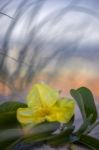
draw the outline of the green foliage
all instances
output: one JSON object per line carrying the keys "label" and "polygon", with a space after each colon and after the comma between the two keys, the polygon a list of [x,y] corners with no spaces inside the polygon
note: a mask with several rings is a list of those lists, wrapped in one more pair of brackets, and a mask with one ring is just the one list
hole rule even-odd
{"label": "green foliage", "polygon": [[83,134],[85,131],[86,133],[86,131],[90,125],[90,121],[92,117],[92,115],[90,115],[90,117],[85,120],[81,125],[77,132],[76,133],[77,136],[79,136]]}
{"label": "green foliage", "polygon": [[[93,124],[97,124],[98,125],[96,121],[97,121],[97,116],[98,116],[94,100],[92,93],[89,89],[85,87],[82,87],[80,88],[76,90],[72,89],[70,92],[72,96],[76,101],[78,105],[82,115],[83,121],[82,125],[80,127],[76,133],[73,133],[79,138],[78,140],[78,144],[79,142],[94,150],[98,150],[99,148],[99,140],[87,135],[86,134],[86,133],[90,133],[86,131],[90,131],[91,133],[91,129],[94,129],[92,128],[96,126]],[[88,130],[89,128],[90,130]]]}
{"label": "green foliage", "polygon": [[82,96],[85,109],[86,114],[86,118],[88,118],[92,113],[93,115],[91,118],[91,123],[94,123],[96,121],[97,117],[97,112],[94,100],[92,93],[89,89],[85,87],[82,87],[78,89],[78,91],[81,95]]}
{"label": "green foliage", "polygon": [[[65,124],[61,124],[57,122],[44,122],[37,125],[32,125],[21,127],[18,122],[16,116],[16,112],[18,108],[27,107],[27,105],[19,102],[7,102],[0,105],[0,149],[2,150],[6,149],[9,150],[14,149],[15,145],[16,145],[21,142],[31,144],[31,143],[38,144],[38,142],[40,142],[48,144],[54,147],[61,146],[59,145],[69,144],[71,145],[72,143],[79,144],[79,143],[84,145],[88,147],[93,150],[98,150],[99,148],[99,139],[94,138],[88,135],[94,127],[99,124],[97,121],[97,116],[98,116],[93,96],[90,90],[84,87],[82,87],[76,90],[72,89],[70,92],[72,96],[76,101],[82,114],[83,122],[78,130],[75,133],[75,124],[74,126],[75,115],[73,116],[69,122]],[[25,130],[29,131],[25,134],[24,132]]]}
{"label": "green foliage", "polygon": [[50,122],[52,123],[48,122],[43,122],[45,123],[41,123],[39,124],[34,126],[31,131],[32,134],[37,134],[40,133],[38,134],[43,133],[51,133],[55,131],[60,127],[60,123],[56,122]]}
{"label": "green foliage", "polygon": [[16,117],[16,110],[21,107],[27,107],[27,105],[23,103],[11,101],[7,102],[6,102],[0,105],[0,131],[2,129],[11,128],[15,126],[19,125],[19,124]]}
{"label": "green foliage", "polygon": [[[17,144],[21,142],[25,144],[27,143],[30,144],[28,143],[33,143],[37,144],[36,143],[38,144],[38,142],[42,142],[46,141],[49,137],[50,136],[52,135],[50,134],[54,132],[59,128],[60,124],[56,122],[51,123],[46,122],[33,126],[26,127],[26,131],[27,129],[29,133],[23,136],[23,134],[21,130],[19,128],[18,130],[18,134],[17,132],[13,133],[15,132],[12,132],[12,136],[10,136],[10,138],[14,137],[13,138],[19,137],[19,139],[15,141],[10,145],[8,150],[13,149]],[[16,129],[15,131],[17,131]],[[16,135],[14,134],[16,133]]]}
{"label": "green foliage", "polygon": [[85,145],[91,149],[94,150],[99,150],[99,139],[97,139],[88,135],[81,135],[79,142]]}
{"label": "green foliage", "polygon": [[48,145],[49,144],[52,146],[59,146],[67,143],[70,142],[70,138],[71,140],[70,136],[72,133],[74,129],[74,126],[71,126],[67,128],[60,132],[62,133],[54,135],[51,137],[49,137],[48,141]]}
{"label": "green foliage", "polygon": [[19,138],[22,134],[22,129],[19,129],[19,122],[17,121],[16,114],[16,110],[20,107],[27,107],[27,105],[19,102],[9,101],[10,102],[6,102],[0,105],[0,150],[4,150],[5,149],[13,142]]}
{"label": "green foliage", "polygon": [[89,89],[85,87],[82,87],[76,90],[72,89],[70,92],[73,97],[76,101],[79,107],[82,114],[83,119],[85,122],[87,117],[88,119],[92,113],[94,115],[92,116],[90,121],[92,122],[90,123],[94,123],[96,121],[97,117],[97,112],[93,96],[90,90]]}

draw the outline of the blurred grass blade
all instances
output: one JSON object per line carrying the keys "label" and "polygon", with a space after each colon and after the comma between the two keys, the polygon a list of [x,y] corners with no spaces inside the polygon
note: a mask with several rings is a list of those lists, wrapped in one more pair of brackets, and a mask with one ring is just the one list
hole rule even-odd
{"label": "blurred grass blade", "polygon": [[99,150],[99,139],[97,139],[88,135],[82,135],[79,140],[79,142],[83,144],[93,150]]}
{"label": "blurred grass blade", "polygon": [[5,13],[0,11],[0,15],[1,14],[5,16],[11,18],[9,19],[14,19],[14,18]]}

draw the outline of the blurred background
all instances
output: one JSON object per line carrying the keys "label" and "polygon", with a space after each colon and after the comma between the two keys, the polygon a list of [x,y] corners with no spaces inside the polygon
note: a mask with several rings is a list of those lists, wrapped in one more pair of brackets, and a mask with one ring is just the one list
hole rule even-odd
{"label": "blurred background", "polygon": [[65,96],[70,97],[69,90],[73,88],[78,88],[81,86],[85,86],[91,89],[95,97],[95,100],[99,100],[99,0],[16,0],[0,0],[0,103],[7,100],[24,100],[24,97],[33,84],[39,82],[44,82],[55,88],[60,91],[61,90],[62,95],[67,95]]}

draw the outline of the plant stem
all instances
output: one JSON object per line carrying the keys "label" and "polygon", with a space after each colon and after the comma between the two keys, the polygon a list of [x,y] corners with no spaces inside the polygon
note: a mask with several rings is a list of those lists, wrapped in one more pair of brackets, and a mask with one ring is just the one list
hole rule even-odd
{"label": "plant stem", "polygon": [[89,133],[98,125],[99,125],[99,122],[97,122],[95,123],[87,129],[84,133],[84,134],[88,134]]}

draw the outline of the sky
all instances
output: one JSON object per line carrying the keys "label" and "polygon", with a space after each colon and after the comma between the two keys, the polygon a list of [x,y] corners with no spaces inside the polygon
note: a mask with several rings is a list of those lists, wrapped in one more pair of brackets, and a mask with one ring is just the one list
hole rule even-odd
{"label": "sky", "polygon": [[[99,9],[98,11],[99,5],[99,0],[60,0],[47,0],[42,7],[37,16],[37,19],[34,25],[36,27],[38,27],[35,36],[36,40],[40,46],[40,56],[37,57],[42,61],[48,57],[56,50],[58,50],[57,56],[48,63],[43,70],[43,71],[38,74],[35,81],[40,81],[42,80],[49,83],[51,85],[63,90],[69,96],[69,89],[73,88],[77,88],[81,86],[86,86],[92,90],[96,98],[99,99],[99,77],[98,73],[99,67]],[[9,42],[9,51],[8,55],[16,59],[17,59],[20,51],[15,44],[15,46],[11,47],[10,46],[13,40],[16,41],[26,41],[29,31],[32,28],[30,27],[27,32],[27,24],[30,14],[28,9],[24,14],[18,22],[14,29],[13,29],[11,38]],[[2,17],[0,24],[0,41],[4,40],[4,36],[6,32],[6,30],[10,23],[10,20],[6,17]],[[17,64],[8,58],[5,63],[11,75],[16,70]],[[3,12],[8,13],[12,17],[14,17],[14,12],[17,6],[20,1],[13,1],[11,5],[10,4],[10,9],[6,8]],[[30,60],[32,51],[28,49],[28,53],[24,61],[27,65]],[[45,22],[39,29],[39,24],[44,20],[45,18]],[[45,79],[46,73],[50,74],[51,79],[49,80],[47,76]],[[59,17],[59,10],[62,10],[62,14],[65,13]],[[51,12],[51,15],[48,19],[48,16]],[[9,65],[12,67],[9,69]],[[3,25],[8,22],[5,26]],[[31,2],[35,2],[34,0]],[[1,46],[2,48],[2,43]]]}

